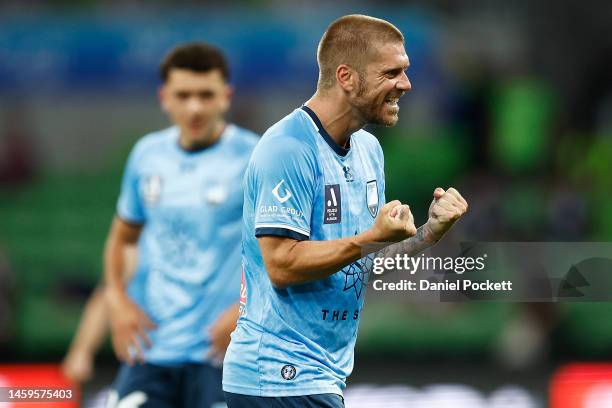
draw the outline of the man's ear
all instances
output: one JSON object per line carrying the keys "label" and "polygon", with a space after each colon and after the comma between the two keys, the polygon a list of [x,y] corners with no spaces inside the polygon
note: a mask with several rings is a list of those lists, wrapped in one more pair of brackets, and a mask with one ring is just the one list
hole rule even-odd
{"label": "man's ear", "polygon": [[229,110],[232,100],[232,98],[234,94],[234,89],[231,85],[227,84],[224,89],[225,97],[224,110],[226,113],[228,109]]}
{"label": "man's ear", "polygon": [[160,105],[162,109],[163,110],[167,112],[168,108],[167,109],[168,98],[167,91],[164,86],[165,85],[163,85],[158,88],[158,97]]}
{"label": "man's ear", "polygon": [[226,85],[226,89],[225,90],[227,99],[231,101],[232,97],[233,98],[235,90],[234,89],[230,84]]}
{"label": "man's ear", "polygon": [[342,64],[337,67],[336,74],[336,80],[340,87],[347,92],[351,93],[357,88],[358,80],[359,80],[357,72],[351,67],[345,64]]}

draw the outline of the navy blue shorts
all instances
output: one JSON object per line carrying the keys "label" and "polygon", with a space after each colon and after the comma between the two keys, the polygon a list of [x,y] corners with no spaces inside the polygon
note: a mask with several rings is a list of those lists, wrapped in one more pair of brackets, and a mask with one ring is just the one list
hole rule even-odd
{"label": "navy blue shorts", "polygon": [[125,406],[136,406],[146,408],[196,408],[212,408],[225,407],[222,386],[222,370],[206,364],[196,364],[192,363],[169,366],[162,366],[147,363],[130,366],[123,364],[113,385],[109,400],[114,400],[115,404],[108,404],[113,407],[119,405],[119,402],[124,402]]}
{"label": "navy blue shorts", "polygon": [[225,397],[228,408],[344,408],[344,401],[342,396],[335,394],[321,394],[290,397],[263,397],[244,395],[225,392]]}

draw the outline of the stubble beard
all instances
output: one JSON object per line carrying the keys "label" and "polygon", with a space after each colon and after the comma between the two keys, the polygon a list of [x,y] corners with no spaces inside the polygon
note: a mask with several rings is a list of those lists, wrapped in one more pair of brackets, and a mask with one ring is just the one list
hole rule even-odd
{"label": "stubble beard", "polygon": [[[377,104],[375,100],[371,100],[366,97],[369,91],[363,75],[359,75],[359,79],[358,88],[355,99],[353,103],[361,118],[365,124],[380,125],[387,127],[391,127],[395,125],[399,119],[397,111],[394,115],[393,113],[391,120],[387,120],[385,115],[381,115],[381,106]],[[387,108],[383,105],[382,110]]]}

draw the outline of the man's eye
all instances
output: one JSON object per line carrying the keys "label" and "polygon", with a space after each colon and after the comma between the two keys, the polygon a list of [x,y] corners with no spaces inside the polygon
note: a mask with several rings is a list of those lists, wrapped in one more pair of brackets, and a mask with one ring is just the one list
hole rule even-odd
{"label": "man's eye", "polygon": [[211,99],[215,96],[214,92],[209,91],[200,92],[200,94],[199,95],[201,99],[205,99],[206,100]]}
{"label": "man's eye", "polygon": [[189,94],[185,92],[178,92],[177,94],[176,92],[176,97],[181,100],[186,100],[189,96]]}
{"label": "man's eye", "polygon": [[394,71],[390,71],[385,74],[385,77],[390,79],[394,78],[399,75],[401,71],[397,70],[392,70]]}

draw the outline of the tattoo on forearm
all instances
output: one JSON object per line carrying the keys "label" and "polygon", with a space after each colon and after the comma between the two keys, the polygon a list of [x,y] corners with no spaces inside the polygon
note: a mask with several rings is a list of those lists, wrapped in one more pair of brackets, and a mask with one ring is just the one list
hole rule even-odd
{"label": "tattoo on forearm", "polygon": [[408,239],[385,247],[380,250],[375,252],[372,254],[374,258],[378,258],[393,257],[398,254],[402,255],[406,254],[409,256],[415,256],[433,244],[426,241],[425,238],[424,226],[420,226],[417,230],[416,234],[412,237]]}
{"label": "tattoo on forearm", "polygon": [[415,240],[422,241],[424,238],[424,226],[420,226],[417,230],[415,236],[413,237],[417,239]]}
{"label": "tattoo on forearm", "polygon": [[389,246],[388,248],[392,254],[407,254],[411,256],[415,255],[425,249],[429,246],[424,239],[424,226],[422,226],[417,229],[416,235],[408,239]]}

